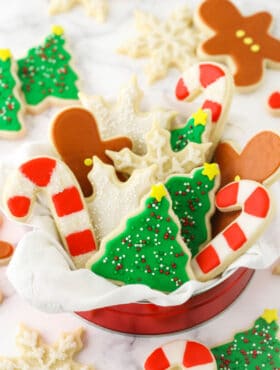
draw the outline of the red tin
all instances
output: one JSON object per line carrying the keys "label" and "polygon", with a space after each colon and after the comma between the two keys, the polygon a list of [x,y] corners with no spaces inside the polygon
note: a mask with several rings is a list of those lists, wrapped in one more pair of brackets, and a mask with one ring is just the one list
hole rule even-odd
{"label": "red tin", "polygon": [[202,323],[213,317],[222,311],[227,307],[236,299],[246,286],[253,275],[254,271],[246,268],[240,268],[226,279],[217,285],[201,293],[194,296],[183,304],[175,306],[164,307],[148,303],[135,303],[119,305],[82,312],[77,312],[78,315],[90,322],[105,328],[124,333],[145,335],[166,334],[190,328]]}

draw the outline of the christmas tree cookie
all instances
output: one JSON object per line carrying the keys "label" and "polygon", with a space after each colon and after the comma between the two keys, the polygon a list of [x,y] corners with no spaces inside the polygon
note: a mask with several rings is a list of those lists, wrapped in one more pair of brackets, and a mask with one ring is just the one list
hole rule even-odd
{"label": "christmas tree cookie", "polygon": [[6,49],[0,49],[0,137],[7,138],[15,138],[24,133],[24,127],[22,114],[24,109],[19,93],[20,89],[19,86],[19,82],[16,75],[16,66],[14,63],[10,50]]}
{"label": "christmas tree cookie", "polygon": [[170,141],[173,152],[178,152],[182,150],[187,146],[189,142],[193,142],[199,144],[209,142],[210,131],[209,118],[209,114],[205,110],[200,109],[190,117],[184,127],[173,129],[170,133]]}
{"label": "christmas tree cookie", "polygon": [[280,369],[280,340],[277,336],[279,330],[277,310],[272,310],[266,309],[261,317],[258,318],[250,329],[236,334],[233,341],[211,349],[217,361],[218,369],[223,370],[239,370],[243,369],[252,370],[259,370],[264,369],[269,370]]}
{"label": "christmas tree cookie", "polygon": [[42,45],[30,49],[25,57],[18,61],[18,75],[22,85],[22,89],[26,102],[28,110],[32,113],[38,113],[52,104],[60,103],[65,104],[74,104],[78,99],[78,89],[77,85],[78,77],[72,66],[72,58],[67,48],[63,27],[57,26],[52,26],[52,32],[45,40]]}
{"label": "christmas tree cookie", "polygon": [[215,210],[214,203],[214,196],[220,182],[220,174],[218,165],[214,163],[211,164],[205,163],[203,167],[198,168],[192,171],[191,175],[174,175],[168,178],[165,184],[171,198],[173,211],[179,219],[181,226],[181,235],[184,241],[190,250],[193,256],[197,254],[200,246],[201,246],[211,239],[211,229],[210,218]]}
{"label": "christmas tree cookie", "polygon": [[100,251],[92,257],[87,266],[95,273],[120,284],[143,284],[155,289],[165,292],[171,292],[175,290],[193,277],[192,273],[189,267],[190,256],[189,252],[180,235],[180,228],[178,220],[172,210],[171,201],[165,188],[161,183],[153,186],[149,195],[144,201],[139,209],[120,226],[120,228],[111,233],[101,244]]}

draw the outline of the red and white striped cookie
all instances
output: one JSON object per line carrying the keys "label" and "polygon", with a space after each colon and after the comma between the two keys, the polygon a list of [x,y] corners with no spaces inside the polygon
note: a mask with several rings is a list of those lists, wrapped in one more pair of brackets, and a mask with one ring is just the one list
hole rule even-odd
{"label": "red and white striped cookie", "polygon": [[39,191],[44,190],[49,200],[50,208],[63,243],[77,267],[84,267],[85,263],[96,249],[95,236],[90,220],[87,208],[78,183],[71,171],[62,161],[48,157],[37,157],[22,164],[11,176],[4,189],[4,201],[9,214],[15,219],[22,222],[30,215],[36,195]]}
{"label": "red and white striped cookie", "polygon": [[265,227],[269,220],[272,213],[272,204],[268,190],[259,183],[251,180],[240,180],[229,184],[220,189],[216,196],[216,205],[218,209],[225,212],[242,209],[241,214],[219,234],[213,239],[192,259],[191,264],[195,275],[198,280],[205,281],[214,278],[222,272],[235,260],[251,246]]}
{"label": "red and white striped cookie", "polygon": [[213,125],[212,132],[210,136],[210,141],[217,143],[219,140],[223,130],[229,107],[231,103],[233,92],[233,79],[229,71],[223,66],[217,63],[209,62],[201,62],[193,65],[185,71],[180,79],[178,80],[175,92],[177,99],[182,100],[191,101],[197,97],[198,95],[202,93],[204,98],[201,108],[210,110],[212,114],[212,121]]}
{"label": "red and white striped cookie", "polygon": [[215,359],[211,351],[207,347],[200,343],[195,341],[185,340],[178,340],[163,345],[152,352],[146,360],[144,366],[144,370],[167,370],[175,367],[176,366],[180,366],[181,369],[194,370],[216,370],[217,368]]}

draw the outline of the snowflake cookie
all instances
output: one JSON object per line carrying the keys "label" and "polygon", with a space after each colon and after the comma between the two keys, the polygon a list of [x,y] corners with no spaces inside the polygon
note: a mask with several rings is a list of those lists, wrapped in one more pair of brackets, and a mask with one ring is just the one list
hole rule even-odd
{"label": "snowflake cookie", "polygon": [[172,121],[176,114],[174,111],[166,111],[158,109],[147,112],[140,111],[139,107],[143,96],[143,92],[139,88],[136,77],[132,77],[128,84],[123,87],[120,92],[116,104],[110,104],[104,100],[101,96],[95,96],[89,97],[82,93],[79,93],[79,97],[84,107],[91,111],[97,121],[99,130],[103,139],[118,136],[127,136],[133,141],[133,151],[138,154],[144,154],[146,151],[145,135],[152,127],[153,122],[157,120],[163,128],[169,129]]}
{"label": "snowflake cookie", "polygon": [[192,169],[201,165],[205,162],[207,153],[211,146],[211,143],[206,143],[198,144],[190,141],[182,150],[175,152],[172,150],[171,143],[170,132],[160,127],[156,121],[151,129],[146,136],[147,148],[147,152],[144,156],[140,156],[125,148],[118,152],[107,150],[106,153],[113,161],[115,166],[118,171],[130,174],[136,169],[145,168],[151,165],[157,165],[156,178],[157,181],[164,181],[168,175],[182,173],[189,173]]}
{"label": "snowflake cookie", "polygon": [[83,330],[79,329],[72,333],[66,333],[62,334],[57,342],[52,345],[48,345],[43,342],[40,335],[37,331],[21,325],[16,338],[16,343],[21,353],[19,357],[13,358],[0,357],[0,366],[1,370],[73,370],[94,370],[92,366],[88,365],[83,365],[74,361],[73,358],[83,347],[81,337]]}
{"label": "snowflake cookie", "polygon": [[99,22],[104,22],[107,16],[108,10],[108,5],[107,0],[51,0],[49,7],[49,15],[53,15],[68,11],[70,9],[76,5],[80,4],[84,6],[88,15],[93,17]]}
{"label": "snowflake cookie", "polygon": [[146,66],[145,71],[150,83],[165,77],[169,68],[176,67],[182,71],[196,60],[195,55],[197,46],[199,42],[199,34],[194,30],[192,22],[192,14],[188,8],[184,7],[173,12],[166,21],[162,21],[156,17],[148,13],[137,11],[135,14],[136,27],[139,32],[139,36],[134,39],[127,41],[117,50],[121,53],[135,58],[142,57],[149,57],[150,61]]}

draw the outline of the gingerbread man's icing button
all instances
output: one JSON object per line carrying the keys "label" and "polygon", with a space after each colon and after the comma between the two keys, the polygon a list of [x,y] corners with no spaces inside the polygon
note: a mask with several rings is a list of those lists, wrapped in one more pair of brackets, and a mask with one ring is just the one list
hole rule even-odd
{"label": "gingerbread man's icing button", "polygon": [[226,61],[234,74],[234,81],[237,88],[242,91],[254,90],[261,81],[263,77],[265,67],[279,68],[280,64],[280,40],[275,38],[269,33],[272,20],[272,16],[266,12],[261,12],[248,16],[243,16],[235,6],[228,0],[205,0],[198,8],[195,17],[198,26],[205,30],[205,26],[209,31],[209,37],[200,46],[198,50],[198,55],[212,59]]}

